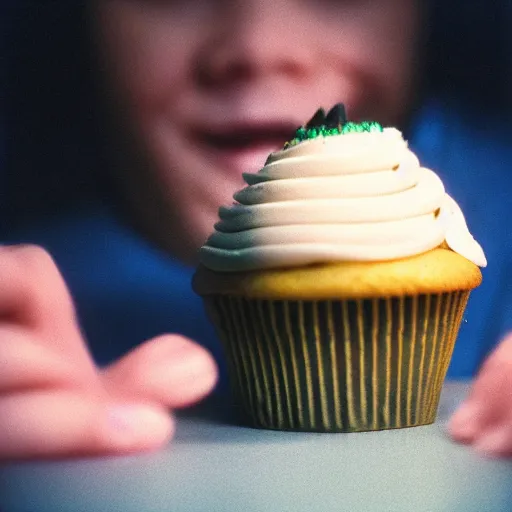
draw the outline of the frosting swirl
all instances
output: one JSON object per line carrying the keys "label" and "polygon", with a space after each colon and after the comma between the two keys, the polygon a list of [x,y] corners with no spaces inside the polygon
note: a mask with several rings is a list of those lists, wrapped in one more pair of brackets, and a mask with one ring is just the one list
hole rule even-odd
{"label": "frosting swirl", "polygon": [[486,259],[481,247],[469,233],[463,214],[455,201],[447,195],[440,179],[433,171],[422,167],[398,130],[387,127],[381,132],[349,133],[305,140],[270,155],[264,167],[257,174],[244,174],[248,186],[234,195],[235,204],[219,209],[220,220],[215,226],[215,231],[200,251],[201,262],[209,269],[228,272],[303,265],[332,261],[377,261],[397,259],[423,253],[446,242],[451,249],[480,266],[486,266]]}

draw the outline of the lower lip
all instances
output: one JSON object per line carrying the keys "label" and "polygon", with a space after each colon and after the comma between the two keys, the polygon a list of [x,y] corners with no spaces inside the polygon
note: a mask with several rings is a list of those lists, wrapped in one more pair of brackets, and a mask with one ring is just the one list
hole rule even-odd
{"label": "lower lip", "polygon": [[215,150],[215,154],[219,162],[229,173],[233,173],[240,177],[245,173],[254,173],[260,170],[264,165],[270,153],[280,149],[275,145],[261,145],[242,149],[219,149]]}

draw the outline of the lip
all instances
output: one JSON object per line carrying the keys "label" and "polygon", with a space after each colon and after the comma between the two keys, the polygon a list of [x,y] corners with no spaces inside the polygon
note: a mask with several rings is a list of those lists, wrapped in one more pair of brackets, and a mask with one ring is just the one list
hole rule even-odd
{"label": "lip", "polygon": [[234,173],[239,177],[246,172],[257,172],[264,164],[266,159],[271,152],[279,150],[287,140],[292,138],[298,126],[295,122],[263,122],[259,123],[251,122],[225,124],[221,126],[211,125],[204,125],[191,130],[192,140],[212,157],[216,159],[229,173]]}

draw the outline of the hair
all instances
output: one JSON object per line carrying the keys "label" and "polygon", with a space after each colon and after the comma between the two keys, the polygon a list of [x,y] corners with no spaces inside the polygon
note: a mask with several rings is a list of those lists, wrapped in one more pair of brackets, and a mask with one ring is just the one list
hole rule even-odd
{"label": "hair", "polygon": [[[86,1],[55,0],[46,2],[23,0],[4,0],[0,8],[1,30],[4,41],[4,90],[0,91],[5,99],[3,135],[0,123],[0,142],[1,190],[9,192],[0,202],[0,232],[5,221],[4,229],[35,216],[60,212],[69,207],[100,200],[113,192],[107,178],[102,126],[86,13]],[[425,86],[427,94],[454,97],[485,109],[496,110],[510,104],[510,66],[508,62],[508,48],[512,48],[509,25],[512,20],[512,9],[505,0],[491,2],[435,0],[431,6],[431,17],[426,50]]]}

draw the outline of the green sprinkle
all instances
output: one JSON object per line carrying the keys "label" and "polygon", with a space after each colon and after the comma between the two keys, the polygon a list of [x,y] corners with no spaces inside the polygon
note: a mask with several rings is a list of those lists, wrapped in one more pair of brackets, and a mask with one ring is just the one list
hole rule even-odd
{"label": "green sprinkle", "polygon": [[299,139],[305,140],[307,137],[307,131],[305,127],[301,127],[296,131],[295,138],[301,140]]}
{"label": "green sprinkle", "polygon": [[353,133],[376,132],[383,132],[383,127],[379,123],[372,121],[364,121],[360,123],[349,122],[344,125],[341,132],[342,134]]}
{"label": "green sprinkle", "polygon": [[330,128],[322,125],[317,127],[312,128],[308,128],[302,127],[297,130],[293,139],[285,143],[284,148],[292,147],[302,142],[307,140],[311,140],[320,137],[325,137],[330,136],[339,135],[341,132],[339,128]]}
{"label": "green sprinkle", "polygon": [[383,127],[378,122],[370,121],[364,121],[360,123],[352,122],[347,122],[344,124],[336,127],[328,126],[324,124],[307,127],[303,126],[298,129],[297,130],[293,139],[284,144],[284,149],[292,147],[304,141],[322,137],[336,136],[341,134],[356,133],[360,133],[383,132]]}

